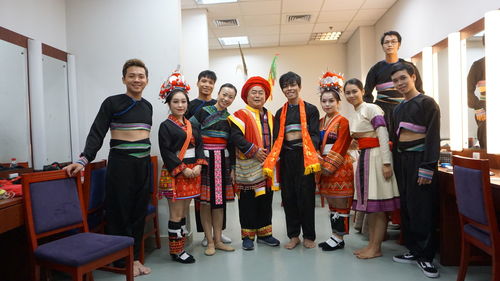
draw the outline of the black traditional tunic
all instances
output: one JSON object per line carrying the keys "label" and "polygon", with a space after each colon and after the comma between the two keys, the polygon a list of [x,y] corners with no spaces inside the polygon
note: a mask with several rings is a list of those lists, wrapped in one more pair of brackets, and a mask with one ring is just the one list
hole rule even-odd
{"label": "black traditional tunic", "polygon": [[193,116],[201,109],[206,106],[214,105],[216,104],[216,100],[214,99],[209,100],[211,101],[207,101],[201,100],[197,98],[189,102],[189,104],[188,109],[185,115],[186,118],[189,119]]}
{"label": "black traditional tunic", "polygon": [[[314,241],[316,236],[315,231],[315,218],[314,214],[315,204],[315,182],[314,173],[304,175],[304,160],[302,144],[302,139],[291,141],[284,140],[280,156],[280,180],[282,200],[286,219],[287,234],[289,238],[299,237],[302,228],[304,238]],[[307,127],[313,144],[316,150],[319,150],[320,141],[319,124],[319,112],[315,105],[304,102],[307,122]],[[285,124],[285,133],[296,131],[301,131],[301,127],[300,114],[298,105],[288,105]],[[274,123],[273,134],[275,140],[277,139],[280,128],[280,120],[282,109],[280,108],[276,114]]]}
{"label": "black traditional tunic", "polygon": [[189,179],[183,177],[182,172],[185,168],[194,168],[194,166],[206,164],[201,137],[199,130],[196,126],[192,126],[192,134],[188,148],[182,160],[178,156],[179,152],[183,146],[187,136],[186,126],[181,123],[171,115],[165,121],[161,123],[159,131],[159,143],[160,151],[164,165],[160,182],[160,190],[159,194],[160,198],[164,196],[170,199],[187,199],[199,196],[200,192],[200,177]]}
{"label": "black traditional tunic", "polygon": [[203,203],[209,203],[214,208],[221,208],[225,206],[226,201],[230,200],[234,200],[234,193],[230,173],[230,156],[227,148],[231,131],[228,119],[229,114],[226,110],[218,111],[214,105],[204,107],[193,116],[190,119],[194,127],[198,127],[201,132],[203,142],[203,146],[208,165],[203,167],[202,174],[201,193],[199,200]]}
{"label": "black traditional tunic", "polygon": [[[398,63],[409,63],[414,67],[416,76],[415,86],[419,92],[423,93],[422,82],[418,69],[413,64],[402,59],[400,59],[395,63],[389,63],[385,60],[380,61],[373,66],[369,71],[366,78],[365,89],[364,87],[365,93],[363,99],[365,102],[372,103],[374,102],[381,107],[384,112],[384,117],[386,122],[390,140],[394,141],[392,118],[392,114],[395,107],[398,104],[404,99],[402,94],[398,92],[395,88],[391,78],[391,73],[394,66]],[[372,92],[375,87],[377,91],[377,96],[375,102]]]}
{"label": "black traditional tunic", "polygon": [[[398,139],[402,129],[425,134],[425,138],[414,141],[406,142],[397,141],[394,147],[394,168],[400,192],[402,225],[406,244],[411,253],[424,260],[431,262],[437,249],[435,233],[438,212],[437,205],[438,197],[437,174],[437,165],[440,149],[440,113],[439,106],[431,97],[420,94],[410,100],[405,101],[396,107],[394,113],[394,124],[396,128],[395,134]],[[418,185],[417,180],[420,177],[431,179],[431,183],[427,185]]]}
{"label": "black traditional tunic", "polygon": [[[105,205],[106,233],[114,235],[134,236],[134,257],[139,258],[139,247],[141,243],[144,229],[144,220],[147,213],[147,208],[150,197],[150,138],[132,142],[114,139],[110,140],[110,150],[107,167],[106,178],[106,194]],[[102,104],[87,137],[85,148],[78,163],[85,164],[92,161],[101,147],[108,129],[115,130],[151,130],[153,110],[151,104],[146,99],[136,100],[125,94],[121,94],[107,97]]]}

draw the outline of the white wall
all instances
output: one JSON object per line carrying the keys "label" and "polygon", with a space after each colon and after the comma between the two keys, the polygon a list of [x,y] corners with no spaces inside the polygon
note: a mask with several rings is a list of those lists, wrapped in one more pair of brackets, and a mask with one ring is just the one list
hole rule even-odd
{"label": "white wall", "polygon": [[[375,25],[376,40],[379,47],[379,38],[385,31],[392,30],[398,31],[403,36],[402,45],[399,54],[402,58],[410,57],[418,53],[426,46],[431,46],[445,38],[449,33],[457,31],[482,18],[487,11],[500,8],[500,4],[498,0],[483,0],[474,2],[463,0],[398,0]],[[377,48],[377,56],[383,59],[383,52],[381,48]]]}
{"label": "white wall", "polygon": [[[153,129],[151,133],[152,147],[152,155],[159,155],[157,140],[158,125],[167,117],[166,106],[157,99],[162,80],[180,63],[180,31],[181,27],[180,4],[178,0],[153,0],[137,5],[137,1],[127,0],[90,1],[67,0],[67,11],[68,51],[76,56],[76,68],[80,126],[80,143],[83,148],[90,127],[103,100],[108,96],[126,92],[121,80],[123,63],[129,58],[138,58],[144,61],[149,70],[149,84],[145,89],[143,96],[154,106]],[[106,158],[109,146],[106,139],[104,148],[98,153],[98,158]]]}
{"label": "white wall", "polygon": [[28,37],[62,50],[66,50],[66,31],[65,0],[0,0],[0,26],[11,30]]}
{"label": "white wall", "polygon": [[[279,54],[277,66],[277,72],[278,76],[273,91],[273,100],[267,102],[266,107],[274,113],[287,101],[282,93],[279,84],[279,76],[289,71],[295,72],[301,76],[302,80],[302,89],[301,94],[304,100],[313,104],[321,111],[319,100],[318,88],[319,86],[318,81],[326,70],[345,73],[347,69],[346,64],[346,49],[344,44],[331,44],[327,45],[315,45],[246,49],[243,50],[248,70],[248,77],[261,76],[267,79],[272,60],[275,54]],[[226,50],[210,50],[210,69],[216,72],[218,79],[216,88],[224,83],[228,82],[234,84],[238,90],[238,96],[233,104],[230,108],[230,111],[234,111],[246,106],[241,98],[240,91],[244,83],[241,57],[238,49],[228,49]]]}
{"label": "white wall", "polygon": [[196,98],[198,94],[198,90],[196,86],[198,73],[209,68],[209,63],[208,29],[207,20],[207,9],[190,9],[188,10],[182,10],[182,36],[181,59],[181,68],[186,80],[191,86],[190,99]]}

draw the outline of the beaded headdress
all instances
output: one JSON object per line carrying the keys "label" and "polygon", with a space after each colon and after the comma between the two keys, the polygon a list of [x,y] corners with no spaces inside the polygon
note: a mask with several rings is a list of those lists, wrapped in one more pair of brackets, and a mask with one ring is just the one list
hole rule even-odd
{"label": "beaded headdress", "polygon": [[177,70],[175,70],[166,81],[162,84],[159,95],[160,99],[163,100],[166,104],[167,97],[175,90],[180,90],[186,93],[190,90],[190,87],[186,82],[183,75]]}

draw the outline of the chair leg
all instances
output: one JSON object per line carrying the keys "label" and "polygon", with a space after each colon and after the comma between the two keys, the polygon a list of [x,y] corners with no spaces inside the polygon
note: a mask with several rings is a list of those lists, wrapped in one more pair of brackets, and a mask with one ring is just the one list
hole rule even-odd
{"label": "chair leg", "polygon": [[161,242],[160,238],[159,229],[158,214],[156,214],[153,221],[155,230],[155,234],[156,248],[159,249],[161,248]]}
{"label": "chair leg", "polygon": [[[492,259],[492,280],[497,280],[499,279],[496,279],[500,277],[500,260],[498,260],[498,255],[497,257],[493,256]],[[496,254],[495,252],[494,254]]]}
{"label": "chair leg", "polygon": [[465,279],[466,274],[469,262],[470,254],[470,244],[466,242],[465,243],[465,238],[463,237],[464,233],[462,231],[462,244],[460,261],[460,265],[457,277],[457,281],[464,281]]}
{"label": "chair leg", "polygon": [[133,249],[131,245],[129,248],[129,254],[125,259],[126,266],[125,268],[126,280],[128,281],[132,281],[134,280],[133,267],[133,261],[134,263],[133,256]]}
{"label": "chair leg", "polygon": [[147,238],[143,237],[141,241],[141,243],[139,251],[139,261],[143,264],[144,264],[144,260],[145,244],[145,239]]}

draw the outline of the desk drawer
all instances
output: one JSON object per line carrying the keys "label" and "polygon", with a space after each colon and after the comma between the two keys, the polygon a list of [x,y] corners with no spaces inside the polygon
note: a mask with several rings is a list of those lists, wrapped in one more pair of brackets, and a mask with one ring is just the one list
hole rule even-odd
{"label": "desk drawer", "polygon": [[19,203],[0,209],[0,234],[23,225],[24,223],[24,208],[22,203]]}

